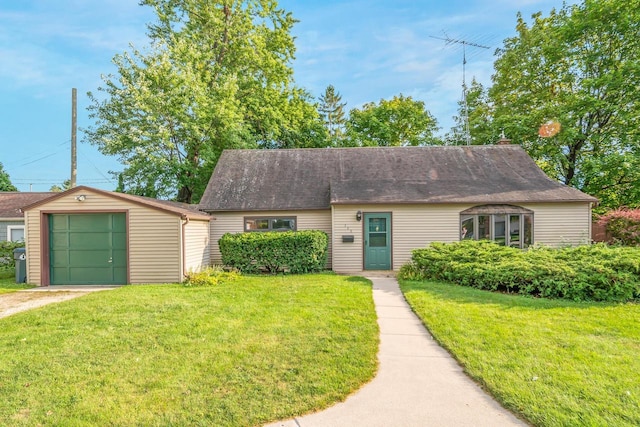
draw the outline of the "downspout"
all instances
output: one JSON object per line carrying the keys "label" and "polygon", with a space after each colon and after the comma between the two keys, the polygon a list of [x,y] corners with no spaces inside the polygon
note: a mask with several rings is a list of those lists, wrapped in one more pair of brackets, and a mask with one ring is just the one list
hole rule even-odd
{"label": "downspout", "polygon": [[186,234],[185,229],[186,231],[186,226],[189,222],[189,216],[183,215],[181,219],[183,220],[181,227],[181,245],[182,259],[180,271],[181,273],[181,277],[183,280],[186,276],[185,265],[186,267],[186,245],[185,238]]}

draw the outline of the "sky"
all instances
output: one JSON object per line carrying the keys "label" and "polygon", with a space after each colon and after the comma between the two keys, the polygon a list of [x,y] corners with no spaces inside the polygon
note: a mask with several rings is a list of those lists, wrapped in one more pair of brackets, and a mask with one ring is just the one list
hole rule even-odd
{"label": "sky", "polygon": [[[347,110],[402,94],[424,102],[426,107],[437,120],[443,136],[451,128],[462,96],[463,66],[463,45],[442,39],[463,41],[484,47],[466,46],[466,82],[474,78],[486,86],[490,86],[495,52],[507,37],[514,37],[518,11],[529,22],[533,13],[540,11],[546,16],[552,8],[561,8],[562,0],[413,0],[279,0],[279,6],[288,11],[299,21],[292,30],[296,40],[296,58],[292,64],[296,85],[305,89],[317,99],[328,85],[333,85],[342,98]],[[77,183],[107,190],[114,190],[117,184],[110,172],[124,170],[117,157],[105,156],[84,140],[83,129],[95,125],[88,116],[89,92],[99,95],[97,88],[103,84],[101,76],[116,72],[112,62],[114,55],[147,46],[146,24],[154,20],[153,10],[138,5],[138,0],[0,0],[0,161],[18,191],[47,191],[70,177],[71,164],[71,88],[78,88],[78,128]]]}

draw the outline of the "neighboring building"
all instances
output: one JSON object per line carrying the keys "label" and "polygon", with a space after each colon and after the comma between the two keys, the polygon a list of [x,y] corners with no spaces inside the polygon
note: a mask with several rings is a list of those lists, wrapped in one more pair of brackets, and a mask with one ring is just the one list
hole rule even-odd
{"label": "neighboring building", "polygon": [[200,203],[200,209],[215,215],[216,220],[211,229],[211,262],[217,264],[222,263],[217,241],[225,233],[315,229],[325,231],[330,237],[329,268],[342,273],[370,270],[397,270],[410,259],[412,249],[423,247],[434,241],[449,242],[472,238],[488,238],[511,246],[523,248],[535,243],[553,246],[588,243],[591,235],[591,206],[597,199],[548,178],[519,145],[497,145],[491,146],[404,147],[271,150],[226,150],[222,154]]}
{"label": "neighboring building", "polygon": [[21,209],[25,206],[36,202],[42,200],[55,194],[50,192],[0,192],[0,241],[24,241],[24,215]]}
{"label": "neighboring building", "polygon": [[70,285],[100,285],[181,282],[188,271],[197,271],[209,264],[209,228],[210,216],[198,210],[195,206],[106,191],[80,186],[55,195],[24,207],[26,228],[27,282],[35,285],[46,286],[51,284]]}

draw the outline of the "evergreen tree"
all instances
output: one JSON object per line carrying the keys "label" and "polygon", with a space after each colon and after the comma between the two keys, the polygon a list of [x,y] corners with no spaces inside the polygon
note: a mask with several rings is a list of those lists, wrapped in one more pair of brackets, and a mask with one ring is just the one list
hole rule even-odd
{"label": "evergreen tree", "polygon": [[344,110],[346,103],[341,102],[343,97],[335,90],[334,85],[329,85],[326,89],[324,94],[320,96],[318,110],[324,121],[325,128],[327,129],[328,135],[333,146],[340,146],[344,136],[344,127],[346,122]]}
{"label": "evergreen tree", "polygon": [[60,185],[55,184],[48,190],[51,192],[62,192],[70,189],[71,187],[71,179],[66,179],[68,180],[64,180],[62,184]]}

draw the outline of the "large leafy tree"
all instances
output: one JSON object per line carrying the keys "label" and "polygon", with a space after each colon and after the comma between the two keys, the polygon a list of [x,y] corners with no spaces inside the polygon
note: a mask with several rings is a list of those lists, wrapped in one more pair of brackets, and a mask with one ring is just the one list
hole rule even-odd
{"label": "large leafy tree", "polygon": [[[494,125],[505,130],[510,138],[521,143],[550,176],[597,196],[606,207],[620,204],[637,205],[640,201],[640,75],[640,4],[637,0],[622,2],[615,0],[585,0],[577,5],[565,5],[559,10],[554,10],[546,17],[536,13],[530,25],[519,15],[517,25],[518,36],[506,40],[503,48],[498,53],[490,98],[495,108]],[[539,127],[548,120],[560,124],[561,130],[555,135],[543,138],[538,135]]]}
{"label": "large leafy tree", "polygon": [[324,121],[324,125],[327,129],[328,135],[331,141],[331,145],[336,146],[340,146],[344,135],[344,129],[346,121],[344,107],[346,106],[346,102],[342,102],[342,96],[335,89],[333,85],[329,85],[325,90],[324,94],[320,95],[318,110]]}
{"label": "large leafy tree", "polygon": [[426,108],[424,102],[415,100],[410,97],[400,95],[388,100],[382,100],[378,103],[367,103],[360,109],[352,109],[346,124],[347,145],[354,146],[411,146],[432,145],[441,143],[434,134],[438,129],[436,120]]}
{"label": "large leafy tree", "polygon": [[493,121],[493,109],[488,97],[488,90],[480,83],[475,79],[473,79],[470,86],[466,91],[466,107],[464,100],[459,101],[458,106],[458,115],[454,117],[454,127],[446,134],[445,139],[446,144],[451,145],[467,145],[465,116],[468,117],[470,140],[472,145],[494,144],[500,138],[500,130],[495,127]]}
{"label": "large leafy tree", "polygon": [[18,191],[16,187],[12,184],[8,173],[4,170],[2,163],[0,163],[0,191]]}
{"label": "large leafy tree", "polygon": [[273,0],[143,0],[141,4],[154,8],[158,19],[147,27],[151,45],[145,50],[134,49],[114,57],[117,74],[103,77],[104,86],[99,88],[100,96],[91,94],[90,115],[97,123],[86,131],[88,141],[98,146],[103,153],[118,156],[126,168],[119,175],[119,190],[153,197],[172,198],[185,202],[198,202],[221,151],[226,148],[269,148],[322,145],[325,141],[321,121],[307,93],[294,86],[291,64],[295,48],[290,31],[295,22],[291,14],[281,10]]}

